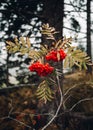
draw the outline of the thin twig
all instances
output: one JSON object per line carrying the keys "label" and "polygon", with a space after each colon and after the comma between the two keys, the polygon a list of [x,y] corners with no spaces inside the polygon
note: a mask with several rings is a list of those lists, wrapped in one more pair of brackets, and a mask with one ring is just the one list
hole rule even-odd
{"label": "thin twig", "polygon": [[18,112],[13,112],[12,115],[15,114],[21,114],[28,115],[39,116],[37,115],[44,116],[51,116],[49,115],[53,116],[53,114],[49,113],[35,113],[37,114],[30,113]]}
{"label": "thin twig", "polygon": [[92,98],[85,98],[80,100],[75,104],[71,107],[69,111],[72,111],[76,106],[85,101],[93,100],[93,96]]}
{"label": "thin twig", "polygon": [[65,104],[67,100],[72,96],[70,95],[63,101],[63,106],[65,111],[66,109],[66,105]]}
{"label": "thin twig", "polygon": [[32,127],[26,124],[25,123],[18,120],[9,116],[8,118],[17,122],[20,123],[20,124],[25,126],[31,129]]}
{"label": "thin twig", "polygon": [[[13,103],[11,99],[11,108],[7,116],[0,118],[2,121],[6,119],[10,119],[15,121],[21,124],[22,125],[23,125],[31,129],[32,129],[32,127],[26,124],[25,123],[18,120],[10,116],[14,113],[12,113],[13,111],[13,104],[12,106]],[[33,130],[34,130],[34,129],[33,128]]]}
{"label": "thin twig", "polygon": [[59,79],[59,76],[57,74],[56,79],[57,77],[57,82],[60,94],[61,100],[60,98],[60,103],[55,114],[52,118],[42,129],[43,130],[45,130],[54,120],[56,118],[61,107],[63,102],[63,93],[62,93]]}
{"label": "thin twig", "polygon": [[[69,88],[64,94],[65,97],[70,91],[76,87],[77,87],[77,84],[74,84],[76,85],[73,85],[73,87]],[[81,82],[79,85],[82,84]]]}

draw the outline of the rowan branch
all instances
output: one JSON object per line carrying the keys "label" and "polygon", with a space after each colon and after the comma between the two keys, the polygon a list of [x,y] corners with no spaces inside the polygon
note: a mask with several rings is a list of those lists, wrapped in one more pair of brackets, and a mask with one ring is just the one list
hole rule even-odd
{"label": "rowan branch", "polygon": [[63,103],[63,94],[61,88],[58,74],[56,75],[57,81],[57,82],[60,94],[60,101],[59,105],[55,114],[52,118],[42,129],[43,130],[45,130],[55,119],[58,115],[60,109]]}

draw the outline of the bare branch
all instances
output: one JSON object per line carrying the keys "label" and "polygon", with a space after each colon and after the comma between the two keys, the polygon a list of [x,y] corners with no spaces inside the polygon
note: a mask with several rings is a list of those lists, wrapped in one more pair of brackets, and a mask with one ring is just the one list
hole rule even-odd
{"label": "bare branch", "polygon": [[93,98],[85,98],[80,100],[70,108],[70,111],[72,111],[76,106],[85,101],[93,100]]}
{"label": "bare branch", "polygon": [[59,77],[60,76],[56,75],[58,87],[59,88],[60,96],[61,100],[60,98],[60,103],[55,114],[52,118],[42,129],[43,130],[45,130],[54,120],[58,115],[58,113],[63,103],[63,93],[62,93],[60,84]]}

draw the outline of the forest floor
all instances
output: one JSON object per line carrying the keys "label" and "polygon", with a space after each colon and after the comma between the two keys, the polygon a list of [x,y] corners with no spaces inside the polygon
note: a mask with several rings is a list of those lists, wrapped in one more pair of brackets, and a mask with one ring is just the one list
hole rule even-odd
{"label": "forest floor", "polygon": [[[43,107],[42,103],[38,103],[33,93],[34,93],[34,89],[33,91],[32,87],[28,87],[24,86],[24,87],[9,89],[4,89],[0,90],[0,130],[34,130],[33,128],[35,128],[35,130],[40,130],[40,128],[44,126],[46,124],[46,120],[47,116],[46,115],[42,115],[39,113],[41,108],[43,108],[43,111],[48,111],[44,110],[44,106]],[[75,85],[76,84],[93,83],[93,77],[89,74],[83,73],[85,72],[78,72],[80,71],[72,73],[66,74],[64,75],[63,84],[65,89],[64,92]],[[78,100],[83,99],[78,97],[88,98],[92,98],[93,94],[93,87],[91,84],[88,90],[87,86],[86,88],[82,87],[77,90],[76,91],[72,97],[74,96],[74,99]],[[92,129],[90,129],[90,126],[87,127],[89,128],[82,127],[82,129],[72,127],[71,119],[69,124],[64,130],[92,130],[93,130],[93,128],[91,127]],[[84,105],[87,107],[83,107],[83,111],[89,112],[93,114],[93,100],[92,103],[87,102],[87,105]],[[59,130],[59,129],[55,122],[51,124],[46,130]],[[72,98],[71,99],[67,102],[71,102]],[[47,108],[45,104],[45,109]],[[77,95],[76,97],[75,99],[75,95]],[[70,107],[72,106],[68,106],[68,108]]]}

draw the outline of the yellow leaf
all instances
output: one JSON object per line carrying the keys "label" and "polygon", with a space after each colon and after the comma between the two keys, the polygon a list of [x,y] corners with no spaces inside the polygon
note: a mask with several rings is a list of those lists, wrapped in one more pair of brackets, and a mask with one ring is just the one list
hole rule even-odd
{"label": "yellow leaf", "polygon": [[29,48],[31,48],[31,45],[30,40],[27,36],[26,41],[26,42]]}

